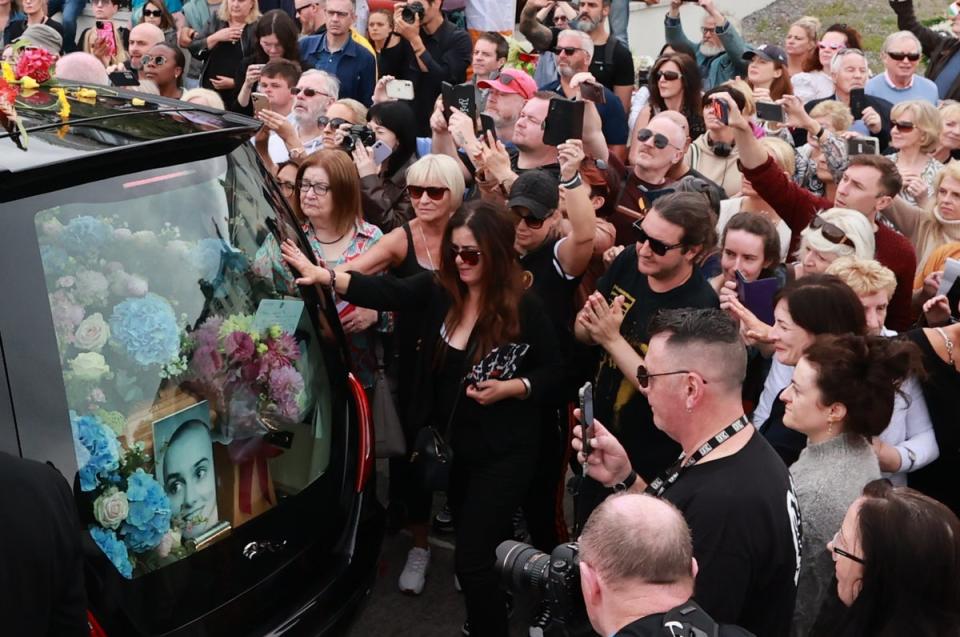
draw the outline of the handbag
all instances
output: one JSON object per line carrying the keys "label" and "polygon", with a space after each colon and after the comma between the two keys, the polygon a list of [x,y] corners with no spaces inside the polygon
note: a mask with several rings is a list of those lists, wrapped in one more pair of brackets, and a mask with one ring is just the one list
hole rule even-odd
{"label": "handbag", "polygon": [[375,449],[377,458],[388,458],[406,455],[406,442],[402,425],[393,396],[392,388],[385,371],[384,358],[382,343],[377,339],[375,345],[376,369],[373,387],[373,399],[371,409],[375,432]]}

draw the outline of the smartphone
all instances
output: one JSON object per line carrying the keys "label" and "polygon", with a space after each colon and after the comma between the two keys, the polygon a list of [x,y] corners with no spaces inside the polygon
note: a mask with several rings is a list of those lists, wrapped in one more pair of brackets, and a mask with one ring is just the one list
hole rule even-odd
{"label": "smartphone", "polygon": [[253,92],[251,95],[252,105],[254,114],[255,114],[264,109],[269,110],[269,99],[265,93]]}
{"label": "smartphone", "polygon": [[412,81],[395,79],[386,83],[385,88],[386,95],[391,99],[404,100],[414,100],[414,90]]}
{"label": "smartphone", "polygon": [[115,55],[117,50],[115,33],[111,22],[107,21],[96,21],[95,26],[97,39],[107,42],[109,53],[111,56]]}
{"label": "smartphone", "polygon": [[387,144],[380,140],[376,140],[370,149],[374,163],[379,166],[381,164],[392,155],[393,149]]}
{"label": "smartphone", "polygon": [[775,278],[765,278],[750,282],[746,280],[738,269],[735,273],[737,281],[737,293],[739,301],[759,319],[769,325],[774,325],[774,304],[773,300],[779,288],[779,281]]}
{"label": "smartphone", "polygon": [[878,138],[874,137],[861,137],[847,140],[847,152],[849,156],[869,154],[879,154],[879,145]]}
{"label": "smartphone", "polygon": [[865,93],[863,88],[854,88],[849,90],[849,106],[854,120],[861,120],[863,115],[863,111],[868,105],[865,98]]}
{"label": "smartphone", "polygon": [[109,81],[112,86],[116,87],[135,86],[139,86],[139,80],[135,71],[125,70],[113,72],[108,74]]}
{"label": "smartphone", "polygon": [[467,83],[456,85],[445,84],[442,88],[442,92],[444,104],[444,115],[449,122],[450,109],[455,107],[476,122],[476,89],[472,83]]}
{"label": "smartphone", "polygon": [[580,94],[583,100],[591,101],[596,104],[605,104],[606,100],[605,93],[602,85],[597,84],[590,82],[585,82],[580,85]]}
{"label": "smartphone", "polygon": [[449,122],[451,111],[450,109],[454,102],[453,93],[454,86],[448,82],[445,81],[441,83],[441,96],[443,107],[442,111],[445,121]]}
{"label": "smartphone", "polygon": [[724,125],[728,125],[729,121],[729,106],[725,101],[714,99],[716,100],[711,100],[711,106],[714,116]]}
{"label": "smartphone", "polygon": [[757,102],[755,103],[757,117],[762,120],[782,123],[786,123],[786,117],[784,109],[782,105],[768,102]]}
{"label": "smartphone", "polygon": [[585,458],[593,451],[590,442],[594,435],[594,429],[593,390],[591,382],[586,382],[579,390],[579,404],[581,413],[580,418],[582,424],[583,438],[583,451]]}
{"label": "smartphone", "polygon": [[491,132],[495,141],[498,139],[495,123],[493,117],[484,113],[479,114],[481,128],[481,132],[485,140],[487,136],[486,133]]}
{"label": "smartphone", "polygon": [[569,139],[582,139],[584,110],[585,106],[584,102],[557,98],[550,101],[547,115],[544,121],[543,143],[555,147]]}

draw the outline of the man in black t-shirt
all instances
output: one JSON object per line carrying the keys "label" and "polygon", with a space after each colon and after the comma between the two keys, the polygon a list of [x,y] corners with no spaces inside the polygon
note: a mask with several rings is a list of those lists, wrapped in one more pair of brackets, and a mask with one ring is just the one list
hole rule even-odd
{"label": "man in black t-shirt", "polygon": [[[670,501],[682,511],[692,533],[694,556],[699,566],[694,598],[716,621],[734,623],[764,637],[778,637],[789,633],[796,594],[801,544],[801,516],[788,471],[775,452],[744,416],[741,395],[747,357],[736,322],[718,309],[663,311],[650,324],[648,350],[636,373],[637,382],[648,401],[657,427],[677,442],[684,455],[652,482],[637,476],[625,449],[611,432],[595,419],[591,433],[591,454],[577,458],[587,462],[587,475],[616,491],[646,492]],[[575,430],[574,448],[582,452],[581,427]]]}
{"label": "man in black t-shirt", "polygon": [[666,622],[676,622],[702,630],[704,634],[726,637],[748,637],[749,633],[735,626],[721,625],[717,634],[711,631],[715,622],[691,601],[698,565],[694,559],[690,530],[680,511],[669,502],[642,494],[626,494],[606,500],[594,511],[579,538],[581,588],[587,614],[597,634],[618,637],[660,636],[666,634],[689,634],[683,631],[667,633],[664,628]]}
{"label": "man in black t-shirt", "polygon": [[[588,70],[598,82],[613,91],[622,103],[624,111],[629,113],[632,94],[635,84],[633,58],[629,49],[625,44],[608,33],[606,23],[611,7],[611,0],[581,0],[579,6],[579,17],[569,26],[589,35],[594,43],[593,56]],[[547,4],[547,0],[528,0],[521,15],[519,29],[530,41],[537,51],[552,51],[557,48],[558,35],[563,29],[556,27],[548,27],[540,23],[536,17],[537,12]]]}

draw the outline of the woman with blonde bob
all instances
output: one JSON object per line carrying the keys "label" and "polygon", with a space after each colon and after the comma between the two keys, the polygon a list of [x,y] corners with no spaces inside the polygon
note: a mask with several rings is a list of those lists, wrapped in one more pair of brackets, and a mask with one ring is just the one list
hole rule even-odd
{"label": "woman with blonde bob", "polygon": [[875,234],[871,223],[861,212],[842,208],[831,208],[816,215],[807,227],[801,233],[800,247],[797,254],[798,262],[795,273],[797,278],[814,273],[824,273],[832,262],[841,257],[855,257],[859,259],[873,259],[875,255]]}
{"label": "woman with blonde bob", "polygon": [[938,148],[933,154],[934,158],[944,164],[960,157],[960,102],[952,100],[945,100],[940,104],[939,109],[941,120],[941,128]]}
{"label": "woman with blonde bob", "polygon": [[891,146],[898,151],[888,156],[895,163],[904,181],[900,196],[910,204],[923,205],[934,192],[933,186],[934,178],[944,165],[932,156],[939,146],[941,130],[941,117],[939,111],[931,104],[922,100],[909,100],[895,105],[891,112]]}

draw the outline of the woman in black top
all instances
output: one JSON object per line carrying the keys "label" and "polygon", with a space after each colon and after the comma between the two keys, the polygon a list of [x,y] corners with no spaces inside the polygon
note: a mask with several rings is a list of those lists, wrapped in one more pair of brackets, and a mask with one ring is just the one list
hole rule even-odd
{"label": "woman in black top", "polygon": [[[47,15],[47,3],[43,0],[21,0],[20,7],[14,1],[10,6],[11,18],[21,9],[24,15],[18,19],[9,21],[3,31],[3,36],[0,42],[9,45],[23,34],[27,27],[36,24],[44,24],[54,29],[63,37],[63,30],[62,25]],[[63,45],[60,50],[63,51]]]}
{"label": "woman in black top", "polygon": [[279,59],[286,59],[297,64],[299,69],[301,63],[297,41],[298,29],[292,18],[281,9],[274,9],[266,13],[257,21],[254,32],[256,44],[253,51],[242,59],[235,77],[235,83],[239,88],[236,102],[231,110],[248,114],[252,113],[250,94],[256,90],[262,68],[267,62]]}
{"label": "woman in black top", "polygon": [[494,566],[496,545],[512,536],[512,516],[526,494],[538,455],[538,406],[556,387],[559,361],[551,322],[534,296],[524,294],[521,270],[513,252],[514,226],[502,208],[483,201],[467,205],[452,216],[443,237],[439,274],[424,273],[403,279],[340,273],[313,265],[292,242],[284,245],[284,259],[302,274],[299,285],[330,285],[351,302],[384,310],[424,309],[412,396],[407,417],[419,426],[451,427],[446,433],[455,452],[449,495],[456,525],[456,572],[466,598],[468,622],[475,635],[508,635],[506,601]]}
{"label": "woman in black top", "polygon": [[367,38],[376,52],[378,73],[379,77],[388,76],[399,76],[403,69],[403,47],[398,46],[402,39],[393,31],[394,25],[393,13],[386,9],[380,9],[370,12],[367,25]]}
{"label": "woman in black top", "polygon": [[236,81],[236,76],[242,60],[255,51],[257,44],[254,32],[256,23],[260,17],[257,0],[223,0],[216,16],[212,16],[203,29],[194,39],[188,47],[193,57],[202,61],[203,65],[200,77],[202,87],[218,91],[225,104],[229,106],[235,102],[239,87]]}

